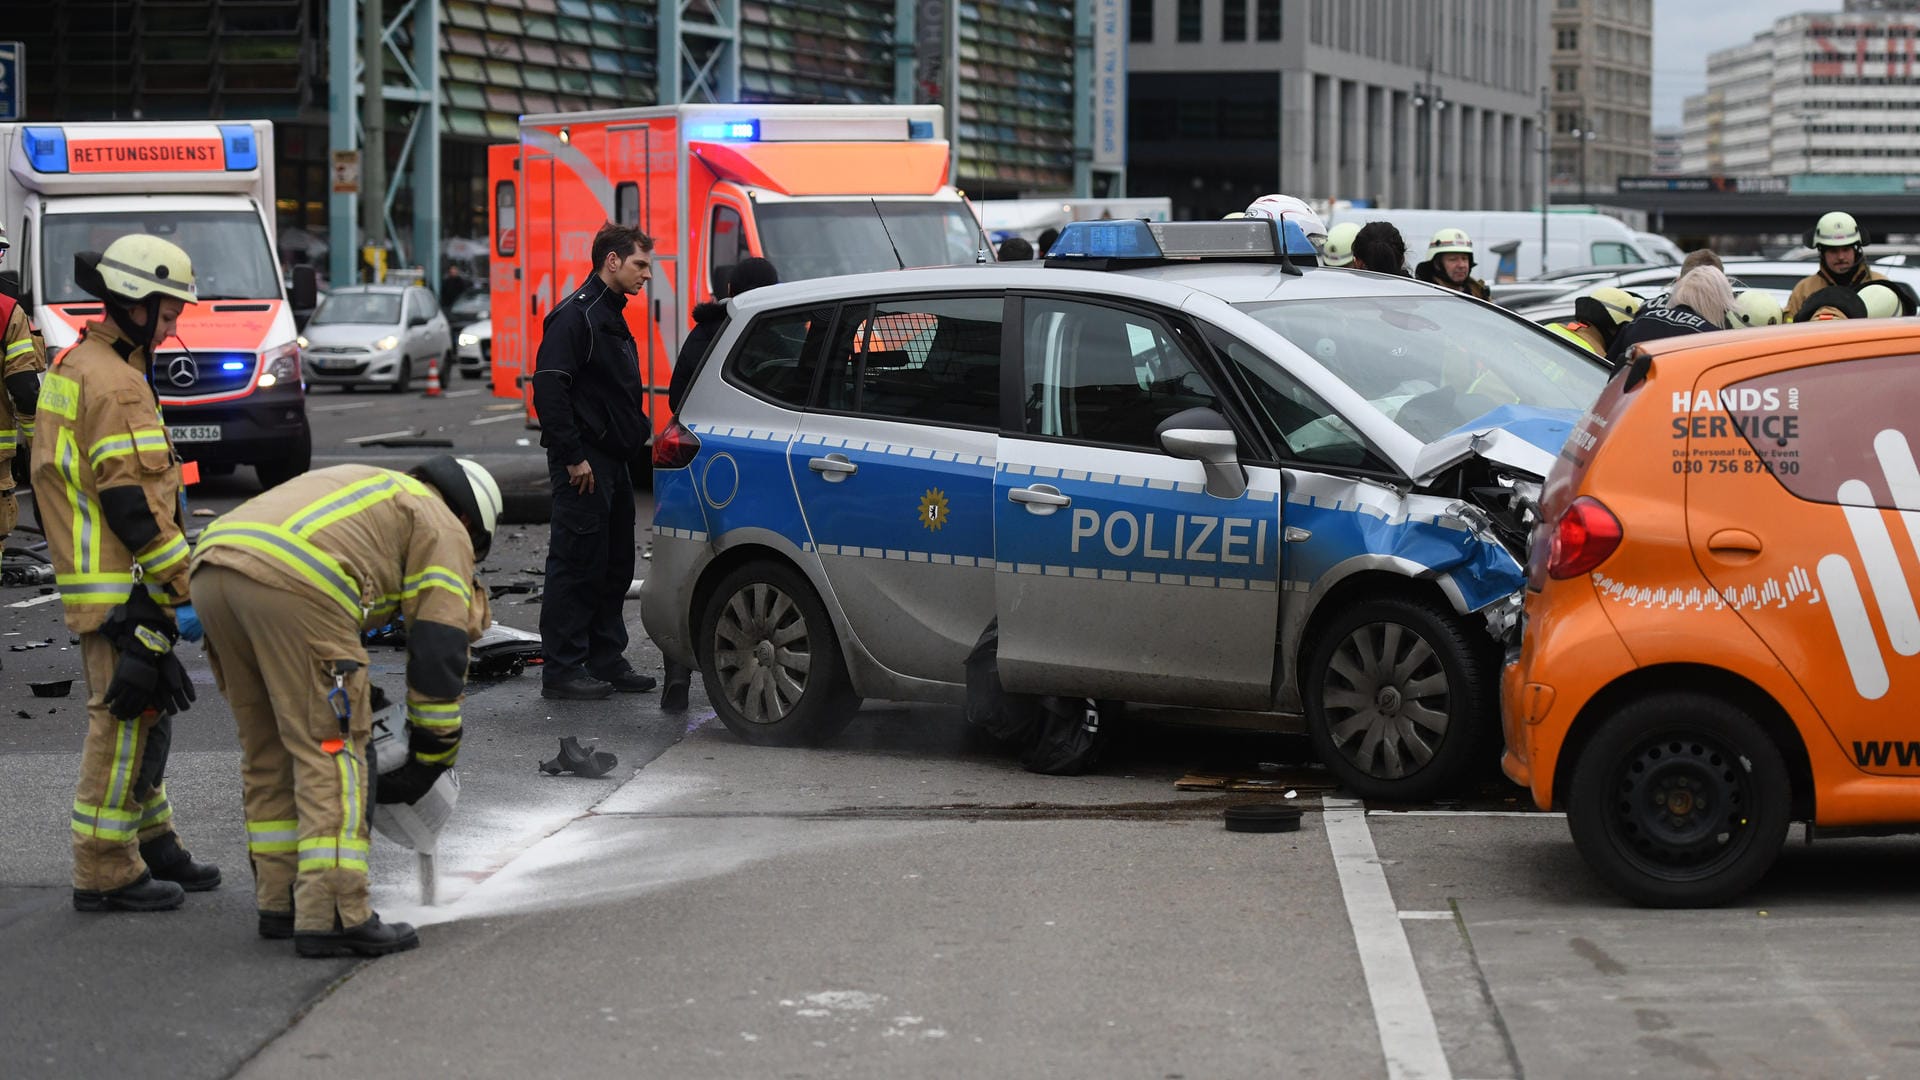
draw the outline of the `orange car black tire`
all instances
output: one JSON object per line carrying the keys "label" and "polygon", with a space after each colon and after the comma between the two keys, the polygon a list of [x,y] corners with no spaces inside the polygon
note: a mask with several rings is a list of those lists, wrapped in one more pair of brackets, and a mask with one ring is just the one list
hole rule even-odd
{"label": "orange car black tire", "polygon": [[738,737],[749,744],[772,746],[818,745],[841,733],[860,705],[860,698],[853,693],[833,623],[807,579],[792,567],[770,559],[752,562],[730,571],[708,595],[700,622],[698,655],[706,690],[720,720]]}
{"label": "orange car black tire", "polygon": [[1768,871],[1780,852],[1791,818],[1791,786],[1781,753],[1762,727],[1733,703],[1700,693],[1668,692],[1634,701],[1607,719],[1580,754],[1573,771],[1566,809],[1572,836],[1584,859],[1611,888],[1640,904],[1665,908],[1709,907],[1725,903],[1749,890]]}
{"label": "orange car black tire", "polygon": [[1309,734],[1319,755],[1345,789],[1362,798],[1399,802],[1424,801],[1459,789],[1497,762],[1498,707],[1490,689],[1497,681],[1497,661],[1484,632],[1467,625],[1437,604],[1413,597],[1375,597],[1352,605],[1318,628],[1302,669],[1303,701]]}

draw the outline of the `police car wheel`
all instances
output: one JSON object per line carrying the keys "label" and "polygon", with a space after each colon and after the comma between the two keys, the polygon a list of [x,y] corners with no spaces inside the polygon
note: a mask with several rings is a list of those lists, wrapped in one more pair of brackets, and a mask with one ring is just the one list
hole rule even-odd
{"label": "police car wheel", "polygon": [[1460,787],[1474,773],[1476,749],[1485,748],[1498,723],[1488,700],[1494,669],[1489,652],[1450,613],[1417,598],[1380,598],[1361,601],[1320,627],[1306,664],[1303,694],[1309,732],[1319,754],[1344,787],[1360,797],[1403,802],[1423,801]]}
{"label": "police car wheel", "polygon": [[1610,887],[1637,903],[1664,908],[1713,906],[1730,901],[1756,884],[1778,857],[1790,823],[1791,786],[1781,752],[1762,727],[1736,705],[1708,694],[1675,692],[1640,699],[1607,718],[1574,764],[1566,805],[1570,832],[1584,859]]}
{"label": "police car wheel", "polygon": [[711,593],[701,620],[701,668],[708,696],[725,725],[742,740],[757,745],[813,745],[829,740],[843,729],[860,703],[852,693],[831,619],[806,580],[793,569],[774,562],[756,562],[730,572]]}

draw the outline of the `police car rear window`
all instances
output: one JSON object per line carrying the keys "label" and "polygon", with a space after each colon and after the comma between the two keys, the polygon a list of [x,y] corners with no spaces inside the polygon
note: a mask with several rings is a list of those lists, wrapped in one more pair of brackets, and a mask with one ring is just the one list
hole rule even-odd
{"label": "police car rear window", "polygon": [[755,321],[734,354],[730,366],[730,375],[736,383],[774,402],[804,409],[809,402],[825,336],[834,316],[834,306],[828,306],[767,314]]}
{"label": "police car rear window", "polygon": [[996,296],[911,299],[845,306],[833,345],[823,408],[918,422],[993,428],[998,426],[1003,299]]}

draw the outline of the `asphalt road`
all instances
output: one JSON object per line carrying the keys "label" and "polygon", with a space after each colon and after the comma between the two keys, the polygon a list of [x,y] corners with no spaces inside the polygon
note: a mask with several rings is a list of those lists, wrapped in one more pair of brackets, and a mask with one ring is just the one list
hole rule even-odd
{"label": "asphalt road", "polygon": [[[830,748],[752,749],[725,732],[697,692],[690,713],[664,714],[651,693],[591,704],[543,702],[531,675],[472,688],[461,805],[439,853],[440,905],[420,906],[412,856],[375,841],[375,899],[384,915],[422,923],[422,949],[373,962],[306,961],[253,936],[231,719],[196,650],[187,650],[202,696],[179,724],[169,786],[183,838],[227,872],[227,884],[166,915],[78,915],[69,908],[66,815],[81,740],[77,698],[31,699],[26,682],[77,675],[55,602],[20,608],[35,590],[0,591],[0,642],[49,646],[0,654],[0,758],[9,779],[0,789],[0,1070],[10,1077],[668,1076],[681,1077],[1328,1077],[1907,1076],[1920,1066],[1909,974],[1920,958],[1909,915],[1920,886],[1911,839],[1792,845],[1774,874],[1738,907],[1687,913],[1639,911],[1608,895],[1578,860],[1559,817],[1524,812],[1512,789],[1492,785],[1467,802],[1407,810],[1351,805],[1328,791],[1298,737],[1208,732],[1147,720],[1126,728],[1099,774],[1038,778],[973,743],[956,709],[872,704]],[[322,392],[313,398],[322,459],[404,461],[420,452],[350,451],[341,440],[409,425],[453,432],[459,452],[533,455],[517,422],[481,424],[489,398],[421,399]],[[535,768],[568,733],[616,752],[621,765],[605,779],[547,778]],[[1300,832],[1257,836],[1223,831],[1221,807],[1243,800],[1290,801],[1307,812]],[[544,528],[506,531],[485,575],[491,584],[538,580]],[[1195,769],[1271,784],[1255,795],[1177,790],[1175,782]],[[194,505],[218,510],[252,492],[242,476],[197,488]],[[538,607],[512,595],[495,606],[500,622],[535,629]],[[378,681],[399,687],[401,654],[375,651]],[[636,664],[658,670],[631,608]]]}

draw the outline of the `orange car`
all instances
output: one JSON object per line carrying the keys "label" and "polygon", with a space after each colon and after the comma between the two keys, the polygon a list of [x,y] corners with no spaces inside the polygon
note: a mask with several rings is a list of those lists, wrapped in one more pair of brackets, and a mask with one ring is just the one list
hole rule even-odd
{"label": "orange car", "polygon": [[1699,335],[1660,342],[1636,353],[1574,429],[1546,484],[1532,544],[1522,644],[1503,672],[1505,771],[1543,807],[1563,806],[1580,853],[1609,885],[1636,901],[1659,907],[1725,903],[1754,884],[1776,859],[1791,820],[1808,821],[1821,835],[1920,824],[1920,616],[1911,582],[1920,579],[1920,413],[1920,322],[1873,320]]}

